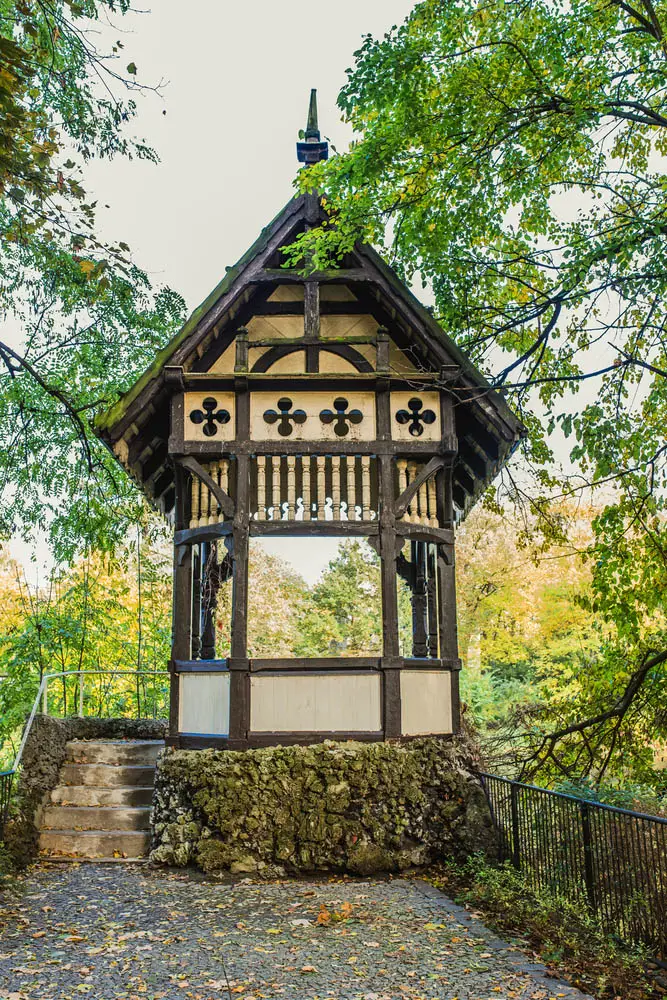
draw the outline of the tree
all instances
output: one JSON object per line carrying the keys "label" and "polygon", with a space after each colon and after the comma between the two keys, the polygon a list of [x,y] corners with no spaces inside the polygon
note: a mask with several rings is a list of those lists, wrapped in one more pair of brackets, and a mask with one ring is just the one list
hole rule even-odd
{"label": "tree", "polygon": [[69,674],[49,683],[49,709],[55,713],[76,711],[79,695],[79,671],[87,671],[83,692],[85,714],[146,715],[166,713],[168,680],[165,674],[171,646],[171,557],[163,529],[137,535],[113,556],[103,553],[89,553],[67,569],[55,571],[43,586],[30,586],[18,566],[3,556],[0,565],[0,758],[12,758],[44,673]]}
{"label": "tree", "polygon": [[[540,519],[532,523],[550,539],[564,538],[563,522],[551,505],[584,489],[605,490],[591,545],[591,608],[614,626],[615,639],[576,710],[581,730],[562,737],[585,751],[572,757],[591,765],[585,742],[593,731],[594,759],[604,761],[611,745],[616,754],[628,728],[624,694],[636,705],[644,701],[644,726],[657,726],[664,713],[665,634],[667,454],[663,433],[667,414],[667,174],[664,157],[667,146],[667,12],[651,0],[501,2],[496,0],[423,1],[382,39],[365,38],[338,102],[358,136],[348,152],[300,173],[300,186],[325,191],[331,222],[304,234],[289,251],[289,259],[320,268],[341,258],[359,238],[377,243],[407,280],[420,277],[432,286],[439,321],[520,412],[529,430],[520,472],[509,470],[504,481],[510,500],[522,500]],[[553,445],[564,438],[572,440],[567,476],[553,469]],[[611,709],[624,726],[598,726],[598,719]]]}
{"label": "tree", "polygon": [[336,557],[330,561],[321,578],[312,590],[310,602],[301,620],[301,640],[296,652],[298,656],[365,655],[381,652],[382,633],[381,587],[378,556],[365,540],[354,539],[340,542]]}
{"label": "tree", "polygon": [[136,520],[142,508],[128,482],[89,430],[94,410],[112,403],[117,392],[127,387],[182,318],[183,300],[167,289],[153,296],[147,275],[132,263],[126,243],[104,244],[96,235],[96,201],[88,197],[82,183],[84,164],[93,157],[125,156],[156,160],[156,154],[143,142],[127,137],[126,128],[136,112],[137,66],[123,57],[123,43],[114,39],[112,18],[130,13],[129,0],[51,0],[34,4],[17,0],[0,4],[0,307],[5,325],[0,340],[0,432],[4,444],[0,458],[1,497],[0,532],[49,530],[58,555],[69,559],[91,539],[106,548],[124,537],[128,519]]}

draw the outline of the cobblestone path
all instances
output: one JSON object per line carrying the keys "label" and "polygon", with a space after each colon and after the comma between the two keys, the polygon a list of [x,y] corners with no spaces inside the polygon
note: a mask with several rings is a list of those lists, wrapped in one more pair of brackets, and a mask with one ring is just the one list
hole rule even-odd
{"label": "cobblestone path", "polygon": [[69,998],[159,1000],[210,1000],[275,1000],[510,1000],[587,1000],[582,993],[545,975],[545,970],[500,940],[436,890],[417,880],[341,880],[225,883],[182,872],[169,872],[142,865],[44,864],[31,869],[2,899],[0,937],[0,998],[15,1000],[65,1000]]}

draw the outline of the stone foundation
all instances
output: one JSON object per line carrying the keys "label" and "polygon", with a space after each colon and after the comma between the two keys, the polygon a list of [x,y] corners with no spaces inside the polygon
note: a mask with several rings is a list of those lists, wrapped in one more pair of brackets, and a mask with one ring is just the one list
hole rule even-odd
{"label": "stone foundation", "polygon": [[472,772],[472,753],[464,738],[446,739],[424,738],[405,744],[352,742],[233,751],[165,749],[158,762],[154,800],[152,861],[180,866],[195,865],[208,872],[263,872],[267,875],[322,870],[369,874],[424,865],[443,857],[463,857],[479,850],[493,850],[494,838],[490,814],[481,785]]}

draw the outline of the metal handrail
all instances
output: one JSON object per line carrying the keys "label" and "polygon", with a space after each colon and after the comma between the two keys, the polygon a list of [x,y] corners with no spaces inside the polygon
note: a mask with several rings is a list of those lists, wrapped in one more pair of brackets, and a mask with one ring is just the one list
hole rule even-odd
{"label": "metal handrail", "polygon": [[[12,767],[9,771],[0,772],[0,776],[16,773],[20,764],[27,740],[40,705],[42,704],[44,714],[48,714],[48,681],[58,678],[67,678],[88,676],[99,676],[110,675],[114,677],[127,676],[146,676],[150,677],[169,676],[169,672],[165,670],[156,671],[140,670],[124,670],[120,671],[100,670],[76,670],[44,674],[27,720],[17,754]],[[83,717],[83,684],[79,683],[78,716]]]}

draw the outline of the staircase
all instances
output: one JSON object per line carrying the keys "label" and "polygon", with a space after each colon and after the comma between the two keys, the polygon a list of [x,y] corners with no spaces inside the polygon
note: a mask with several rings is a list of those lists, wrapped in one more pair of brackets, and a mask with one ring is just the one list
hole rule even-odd
{"label": "staircase", "polygon": [[41,820],[39,846],[41,856],[63,859],[82,858],[113,860],[142,858],[148,854],[150,843],[150,813],[157,756],[164,745],[163,741],[143,740],[118,740],[114,741],[70,741],[66,747],[66,758],[59,775],[59,784],[51,793],[50,802],[44,807]]}

